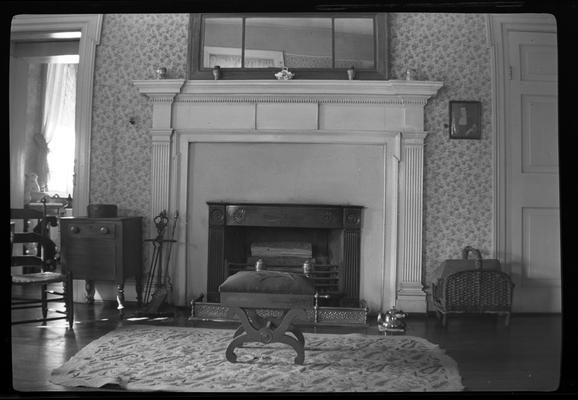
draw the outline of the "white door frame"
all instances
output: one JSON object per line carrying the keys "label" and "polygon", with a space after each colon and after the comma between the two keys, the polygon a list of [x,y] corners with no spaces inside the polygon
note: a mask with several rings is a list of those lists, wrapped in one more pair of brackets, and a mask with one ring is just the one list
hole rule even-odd
{"label": "white door frame", "polygon": [[73,212],[74,216],[85,215],[86,208],[89,203],[90,183],[90,154],[93,88],[96,47],[99,44],[103,14],[44,14],[30,15],[18,15],[13,18],[11,28],[11,40],[23,41],[45,39],[53,32],[81,31],[81,37],[79,41],[79,61],[77,77],[76,102],[76,118],[75,123],[76,137],[73,198],[74,202]]}
{"label": "white door frame", "polygon": [[488,42],[491,46],[493,61],[491,65],[492,85],[492,105],[493,125],[495,134],[493,148],[493,163],[494,167],[493,184],[494,189],[493,244],[495,257],[503,263],[507,261],[506,247],[506,151],[507,117],[506,113],[507,107],[505,96],[507,83],[509,78],[509,67],[506,63],[506,39],[510,31],[556,32],[556,22],[555,17],[549,14],[489,14],[486,21],[487,25]]}

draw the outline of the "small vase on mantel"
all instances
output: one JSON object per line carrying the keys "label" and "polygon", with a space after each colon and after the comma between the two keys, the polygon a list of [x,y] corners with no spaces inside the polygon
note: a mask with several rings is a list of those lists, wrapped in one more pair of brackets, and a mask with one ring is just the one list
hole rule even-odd
{"label": "small vase on mantel", "polygon": [[347,71],[348,80],[354,80],[356,76],[356,71],[354,67],[355,66],[352,66],[348,68]]}
{"label": "small vase on mantel", "polygon": [[405,73],[405,80],[409,81],[411,80],[415,80],[416,78],[416,72],[414,69],[408,68]]}
{"label": "small vase on mantel", "polygon": [[215,80],[219,80],[221,76],[221,70],[219,65],[215,65],[212,69],[212,73],[214,81]]}
{"label": "small vase on mantel", "polygon": [[158,79],[166,79],[167,77],[167,68],[163,67],[160,67],[155,70],[157,80]]}

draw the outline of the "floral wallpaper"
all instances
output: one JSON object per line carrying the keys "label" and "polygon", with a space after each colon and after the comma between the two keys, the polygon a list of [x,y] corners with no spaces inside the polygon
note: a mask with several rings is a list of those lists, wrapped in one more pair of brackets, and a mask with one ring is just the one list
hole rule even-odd
{"label": "floral wallpaper", "polygon": [[[492,209],[493,205],[490,49],[486,39],[485,14],[409,13],[389,13],[390,30],[389,57],[391,79],[402,79],[407,68],[417,70],[417,79],[442,81],[445,85],[425,107],[425,127],[429,132],[425,144],[424,225],[424,282],[428,285],[439,276],[439,264],[446,258],[459,258],[463,247],[470,245],[480,249],[484,257],[489,257],[492,251]],[[150,204],[150,148],[151,104],[132,84],[132,80],[153,78],[155,68],[160,65],[168,67],[168,78],[185,78],[187,61],[188,14],[104,14],[101,43],[97,47],[94,92],[91,167],[91,202],[118,204],[120,215],[148,215]],[[448,130],[449,100],[473,100],[482,102],[482,140],[450,140]]]}
{"label": "floral wallpaper", "polygon": [[[185,78],[189,14],[104,14],[100,43],[97,47],[95,71],[91,152],[91,169],[90,202],[116,204],[121,216],[147,216],[150,212],[150,155],[151,137],[149,132],[152,121],[152,105],[145,96],[140,95],[132,80],[153,79],[156,67],[167,66],[169,78]],[[144,232],[149,232],[146,225]]]}
{"label": "floral wallpaper", "polygon": [[[425,128],[429,133],[425,140],[424,165],[424,281],[428,286],[440,275],[440,262],[449,258],[461,258],[461,249],[468,245],[479,248],[483,257],[490,257],[493,250],[492,243],[493,195],[492,124],[490,48],[486,38],[485,15],[474,14],[400,13],[389,15],[390,37],[390,69],[392,77],[400,79],[407,68],[414,68],[417,72],[417,79],[441,81],[445,84],[434,98],[430,99],[425,109]],[[449,140],[449,100],[465,100],[482,101],[482,140]]]}

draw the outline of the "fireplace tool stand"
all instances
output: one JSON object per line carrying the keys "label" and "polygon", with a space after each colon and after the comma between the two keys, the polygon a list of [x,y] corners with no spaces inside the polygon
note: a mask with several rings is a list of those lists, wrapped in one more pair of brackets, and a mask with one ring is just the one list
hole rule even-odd
{"label": "fireplace tool stand", "polygon": [[[144,300],[146,305],[144,310],[137,313],[136,317],[170,317],[174,316],[174,312],[161,312],[160,308],[166,301],[169,292],[168,269],[172,248],[172,244],[177,241],[174,239],[176,224],[178,217],[178,212],[175,213],[170,239],[164,239],[166,229],[169,223],[166,210],[162,210],[160,214],[155,217],[153,221],[157,230],[157,236],[153,239],[145,239],[145,241],[153,243],[153,254],[151,258],[151,263],[145,287]],[[164,275],[163,272],[163,251],[165,244],[168,244],[167,249],[167,256],[165,262]],[[155,277],[157,281],[154,283],[155,291],[151,294]]]}

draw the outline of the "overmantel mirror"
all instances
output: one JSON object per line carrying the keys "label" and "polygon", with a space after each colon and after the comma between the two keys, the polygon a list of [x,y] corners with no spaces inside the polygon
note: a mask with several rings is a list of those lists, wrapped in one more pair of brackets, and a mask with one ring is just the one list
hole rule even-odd
{"label": "overmantel mirror", "polygon": [[387,38],[386,13],[287,13],[261,14],[191,14],[189,50],[189,79],[214,79],[212,71],[216,65],[220,71],[220,79],[275,79],[275,74],[285,67],[295,74],[295,79],[348,79],[347,69],[354,67],[355,79],[370,80],[387,80]]}

